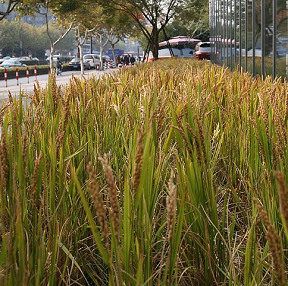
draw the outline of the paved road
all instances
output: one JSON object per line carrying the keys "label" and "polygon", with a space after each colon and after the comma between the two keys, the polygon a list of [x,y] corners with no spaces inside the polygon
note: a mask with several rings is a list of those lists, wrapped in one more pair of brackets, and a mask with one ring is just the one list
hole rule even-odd
{"label": "paved road", "polygon": [[[5,81],[3,80],[0,81],[0,106],[2,105],[2,101],[8,99],[8,92],[10,91],[13,96],[18,97],[20,89],[22,92],[30,94],[33,93],[34,87],[34,83],[36,79],[34,76],[30,76],[28,84],[27,77],[19,78],[19,83],[18,87],[16,79],[8,79],[7,84],[7,89],[5,86]],[[57,76],[56,81],[58,85],[66,85],[69,81],[72,75],[76,76],[81,77],[80,71],[66,71],[68,72],[63,72],[61,76]],[[94,76],[99,77],[105,74],[110,73],[117,71],[116,69],[110,69],[102,71],[94,71],[96,70],[85,71],[84,78],[88,78]],[[48,74],[44,75],[39,75],[37,78],[41,88],[45,88],[47,84],[48,80]]]}

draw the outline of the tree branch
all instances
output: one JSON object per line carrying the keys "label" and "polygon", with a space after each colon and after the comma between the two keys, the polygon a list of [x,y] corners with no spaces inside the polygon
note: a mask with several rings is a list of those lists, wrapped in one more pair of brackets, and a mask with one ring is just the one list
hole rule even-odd
{"label": "tree branch", "polygon": [[8,5],[6,9],[6,11],[0,11],[0,20],[1,20],[10,14],[14,9],[19,2],[20,4],[20,0],[9,0]]}

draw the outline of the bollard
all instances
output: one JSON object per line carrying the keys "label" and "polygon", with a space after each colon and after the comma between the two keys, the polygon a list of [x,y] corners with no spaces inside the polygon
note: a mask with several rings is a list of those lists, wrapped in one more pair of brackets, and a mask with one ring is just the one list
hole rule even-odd
{"label": "bollard", "polygon": [[18,68],[16,68],[16,73],[17,87],[19,84],[19,77]]}
{"label": "bollard", "polygon": [[98,63],[96,67],[98,67],[95,69],[99,70],[99,64]]}
{"label": "bollard", "polygon": [[4,69],[4,75],[5,85],[7,89],[7,69]]}
{"label": "bollard", "polygon": [[35,65],[34,70],[34,75],[37,80],[37,69]]}
{"label": "bollard", "polygon": [[26,71],[27,81],[29,84],[29,68],[27,67]]}

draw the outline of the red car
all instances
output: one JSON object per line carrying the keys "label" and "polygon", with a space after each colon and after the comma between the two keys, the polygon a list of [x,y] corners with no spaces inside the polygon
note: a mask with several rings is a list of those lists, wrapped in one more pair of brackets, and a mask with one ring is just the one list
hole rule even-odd
{"label": "red car", "polygon": [[195,57],[200,60],[205,60],[203,59],[210,60],[211,50],[211,43],[209,42],[200,42],[195,46],[195,50],[194,57]]}

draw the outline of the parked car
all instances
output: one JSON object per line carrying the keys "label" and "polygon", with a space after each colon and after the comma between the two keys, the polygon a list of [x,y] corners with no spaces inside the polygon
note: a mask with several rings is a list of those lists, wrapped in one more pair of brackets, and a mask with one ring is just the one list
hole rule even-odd
{"label": "parked car", "polygon": [[[60,55],[53,55],[53,63],[56,63],[57,61],[58,56],[60,58],[61,58]],[[50,59],[49,55],[46,59],[46,60],[49,65],[50,61]]]}
{"label": "parked car", "polygon": [[4,62],[6,60],[10,59],[10,56],[6,56],[6,57],[0,59],[0,63]]}
{"label": "parked car", "polygon": [[195,50],[194,57],[200,60],[204,60],[205,59],[210,60],[211,50],[211,43],[209,42],[200,42],[195,46]]}
{"label": "parked car", "polygon": [[14,59],[13,58],[6,60],[1,63],[0,66],[2,68],[10,68],[17,67],[26,66],[26,65],[21,63],[18,59]]}
{"label": "parked car", "polygon": [[[80,70],[81,69],[80,60],[79,58],[73,58],[69,63],[69,67],[72,69]],[[91,68],[90,65],[89,61],[87,61],[83,60],[84,68],[85,69],[89,69]]]}
{"label": "parked car", "polygon": [[18,59],[21,61],[26,61],[31,60],[31,58],[27,56],[23,56]]}
{"label": "parked car", "polygon": [[[108,55],[102,55],[102,57],[103,63],[108,62],[108,63],[113,61],[111,59]],[[100,56],[99,57],[100,59]]]}
{"label": "parked car", "polygon": [[90,68],[96,68],[98,64],[99,66],[100,64],[100,59],[99,55],[93,54],[86,54],[83,56],[83,60],[87,62],[89,62],[90,66]]}

